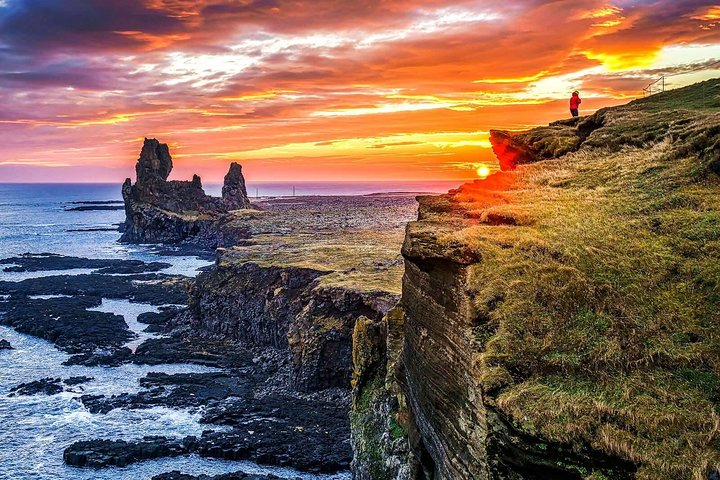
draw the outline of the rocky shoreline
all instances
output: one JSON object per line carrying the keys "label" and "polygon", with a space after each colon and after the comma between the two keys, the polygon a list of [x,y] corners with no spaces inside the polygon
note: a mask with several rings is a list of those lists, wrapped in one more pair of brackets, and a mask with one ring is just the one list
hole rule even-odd
{"label": "rocky shoreline", "polygon": [[[402,263],[397,254],[405,221],[415,215],[412,195],[308,198],[264,202],[261,207],[249,205],[240,166],[231,165],[221,199],[205,196],[198,177],[191,182],[167,182],[172,163],[166,146],[147,139],[137,167],[138,182],[123,185],[127,217],[122,242],[160,242],[185,254],[223,245],[217,252],[215,265],[193,279],[164,273],[166,263],[93,259],[47,254],[29,254],[0,260],[6,271],[15,273],[53,271],[52,276],[0,282],[0,323],[49,341],[71,355],[65,365],[118,367],[127,364],[150,365],[189,363],[214,368],[214,372],[172,375],[156,372],[139,379],[139,390],[110,396],[82,394],[82,379],[45,378],[17,386],[13,395],[53,395],[72,390],[88,413],[103,416],[118,410],[131,411],[162,407],[197,412],[208,430],[197,436],[124,439],[98,438],[80,440],[66,447],[63,461],[78,468],[105,468],[170,457],[193,455],[226,460],[245,460],[316,474],[350,471],[352,456],[350,425],[353,329],[358,318],[379,322],[397,301]],[[156,310],[136,316],[143,333],[151,335],[135,348],[127,347],[141,332],[130,328],[120,315],[97,310],[106,299],[149,305]],[[192,478],[176,472],[161,478]],[[335,250],[334,263],[326,259],[327,250]],[[381,242],[367,243],[371,235]]]}

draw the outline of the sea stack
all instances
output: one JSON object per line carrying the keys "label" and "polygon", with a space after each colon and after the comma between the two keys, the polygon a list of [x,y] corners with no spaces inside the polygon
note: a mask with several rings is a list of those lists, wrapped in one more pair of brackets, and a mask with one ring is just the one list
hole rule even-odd
{"label": "sea stack", "polygon": [[247,193],[245,182],[242,172],[242,166],[234,161],[230,166],[228,173],[224,176],[224,184],[222,190],[222,199],[228,210],[244,209],[249,207],[250,203]]}
{"label": "sea stack", "polygon": [[[161,143],[156,139],[145,138],[136,166],[136,181],[134,185],[129,177],[122,186],[122,193],[125,204],[126,219],[122,228],[123,234],[122,241],[136,243],[176,243],[198,235],[203,231],[209,222],[218,221],[232,210],[252,208],[247,195],[241,165],[232,163],[225,179],[221,198],[213,197],[204,192],[201,179],[198,175],[194,175],[191,181],[168,180],[173,164],[168,145]],[[214,240],[208,244],[215,244]]]}

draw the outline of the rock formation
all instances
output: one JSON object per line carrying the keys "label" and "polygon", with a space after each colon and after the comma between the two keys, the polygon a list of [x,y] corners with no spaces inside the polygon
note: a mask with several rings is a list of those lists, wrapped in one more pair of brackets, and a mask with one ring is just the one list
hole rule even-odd
{"label": "rock formation", "polygon": [[591,116],[522,132],[493,132],[490,138],[503,171],[437,197],[420,197],[418,220],[408,225],[403,251],[405,270],[400,306],[382,320],[357,322],[354,335],[353,470],[356,479],[480,479],[494,480],[683,479],[718,478],[717,406],[718,348],[714,340],[719,324],[717,230],[720,142],[720,78],[599,111]]}
{"label": "rock formation", "polygon": [[349,388],[352,369],[351,361],[352,333],[356,319],[362,315],[379,321],[397,300],[396,296],[383,292],[358,292],[344,288],[320,286],[318,280],[329,273],[307,268],[264,266],[250,263],[224,265],[222,258],[215,269],[199,276],[190,293],[190,318],[187,322],[196,330],[212,337],[228,339],[250,347],[274,347],[286,353],[292,365],[292,375],[288,386],[294,390],[305,392],[316,391],[332,387]]}
{"label": "rock formation", "polygon": [[230,210],[249,208],[250,204],[248,197],[244,178],[242,174],[242,168],[240,164],[232,162],[228,172],[224,178],[224,184],[222,190],[222,199],[226,207]]}
{"label": "rock formation", "polygon": [[122,187],[122,191],[126,213],[126,220],[122,228],[123,235],[120,241],[138,243],[174,243],[182,241],[194,241],[209,247],[236,241],[235,236],[226,242],[221,233],[224,221],[223,217],[233,210],[251,208],[246,191],[245,184],[240,165],[236,163],[232,164],[225,178],[222,198],[212,197],[205,193],[199,176],[193,175],[192,181],[167,181],[174,165],[167,144],[162,144],[155,139],[145,139],[136,167],[137,182],[133,185],[130,178],[126,179]]}

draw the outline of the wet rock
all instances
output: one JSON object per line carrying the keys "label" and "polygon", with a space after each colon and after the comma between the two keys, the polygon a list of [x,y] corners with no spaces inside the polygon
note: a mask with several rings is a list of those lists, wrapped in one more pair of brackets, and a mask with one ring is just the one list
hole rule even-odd
{"label": "wet rock", "polygon": [[10,390],[10,396],[14,396],[18,395],[23,396],[42,394],[49,395],[54,395],[66,391],[68,387],[76,386],[87,382],[93,380],[93,377],[79,376],[67,378],[63,380],[59,378],[50,378],[50,377],[35,381],[20,384]]}
{"label": "wet rock", "polygon": [[155,272],[172,266],[168,263],[156,262],[146,263],[138,260],[92,259],[47,253],[27,253],[20,256],[0,260],[0,264],[8,264],[13,265],[2,269],[7,272],[31,272],[76,269],[99,269],[96,273],[116,274],[145,273]]}
{"label": "wet rock", "polygon": [[178,471],[173,471],[152,477],[152,480],[278,480],[281,478],[271,474],[269,475],[263,475],[249,474],[242,472],[238,472],[211,476],[205,475],[195,476],[182,473]]}
{"label": "wet rock", "polygon": [[229,460],[250,460],[257,463],[295,468],[299,470],[315,473],[331,473],[348,469],[352,456],[348,431],[339,436],[337,429],[330,428],[330,422],[318,418],[327,411],[320,409],[313,420],[322,422],[316,425],[292,418],[288,420],[279,416],[264,417],[263,414],[273,412],[256,403],[252,417],[247,417],[240,427],[225,431],[205,431],[200,438],[192,436],[180,440],[163,437],[146,437],[138,441],[124,441],[96,440],[76,442],[65,450],[63,458],[68,465],[87,467],[125,466],[143,460],[184,455],[194,453],[207,457]]}
{"label": "wet rock", "polygon": [[151,338],[139,345],[131,359],[135,363],[153,365],[168,363],[190,363],[219,368],[238,368],[246,366],[252,363],[253,354],[239,345],[216,339],[199,337],[192,332],[181,332],[167,337]]}
{"label": "wet rock", "polygon": [[70,377],[62,381],[65,385],[72,386],[80,384],[90,382],[88,381],[94,380],[94,377],[80,376],[73,376],[75,377]]}
{"label": "wet rock", "polygon": [[90,352],[77,354],[72,356],[62,364],[67,366],[78,365],[91,367],[96,366],[117,367],[131,360],[132,352],[128,347],[119,347],[121,348],[100,349]]}
{"label": "wet rock", "polygon": [[251,378],[247,378],[228,373],[201,373],[168,375],[164,373],[152,372],[140,380],[140,384],[145,390],[131,394],[125,393],[109,397],[93,395],[85,395],[81,397],[81,401],[87,410],[93,413],[107,413],[118,408],[128,408],[133,409],[160,406],[179,408],[197,407],[233,397],[244,397],[250,394],[250,387],[254,385]]}
{"label": "wet rock", "polygon": [[[106,414],[116,408],[139,409],[161,406],[175,408],[203,409],[201,422],[230,428],[226,430],[204,432],[200,438],[187,438],[182,443],[188,452],[221,459],[252,460],[261,463],[291,467],[314,472],[330,472],[348,469],[352,455],[350,445],[348,420],[349,396],[347,391],[331,390],[308,397],[285,393],[280,388],[267,390],[268,380],[274,372],[266,370],[260,362],[254,364],[251,360],[248,366],[240,370],[185,374],[150,373],[140,380],[141,392],[111,396],[87,395],[81,397],[82,404],[92,413]],[[92,457],[107,458],[106,443]]]}
{"label": "wet rock", "polygon": [[0,350],[12,350],[13,348],[10,343],[6,340],[4,339],[0,339]]}
{"label": "wet rock", "polygon": [[190,451],[182,442],[159,436],[148,436],[137,442],[102,440],[95,440],[76,442],[64,450],[63,457],[65,463],[72,466],[99,468],[111,466],[123,467],[144,460],[166,457],[174,457],[190,453]]}
{"label": "wet rock", "polygon": [[68,353],[90,353],[99,348],[117,348],[133,338],[134,334],[129,330],[122,316],[101,312],[86,310],[101,305],[101,299],[97,297],[83,296],[68,298],[32,299],[22,296],[11,296],[9,301],[2,303],[0,309],[5,313],[0,319],[0,323],[14,328],[20,332],[46,339]]}
{"label": "wet rock", "polygon": [[64,211],[108,211],[123,210],[125,206],[121,205],[79,205],[81,206],[69,207],[64,208]]}
{"label": "wet rock", "polygon": [[46,378],[40,380],[24,383],[12,388],[10,391],[10,396],[20,395],[24,396],[29,395],[43,394],[48,395],[54,395],[60,393],[64,390],[60,378]]}
{"label": "wet rock", "polygon": [[240,428],[226,432],[204,432],[198,442],[197,453],[202,456],[228,460],[250,460],[257,463],[288,467],[314,473],[331,473],[349,469],[352,456],[349,438],[330,438],[333,432],[309,431],[301,425],[276,425],[269,421],[264,422],[252,420]]}
{"label": "wet rock", "polygon": [[145,332],[156,333],[169,333],[175,325],[171,322],[184,309],[173,307],[161,307],[159,312],[146,312],[139,315],[136,321],[149,325],[144,330]]}
{"label": "wet rock", "polygon": [[[188,279],[160,274],[114,275],[88,274],[90,275],[57,275],[38,278],[32,278],[17,282],[0,281],[0,295],[10,295],[12,300],[28,295],[57,295],[80,296],[115,299],[124,299],[139,303],[146,303],[154,305],[179,304],[186,304]],[[7,308],[9,304],[1,304],[0,309]]]}
{"label": "wet rock", "polygon": [[161,307],[158,312],[146,312],[139,315],[137,319],[139,323],[158,325],[166,325],[183,310],[182,308],[170,307]]}

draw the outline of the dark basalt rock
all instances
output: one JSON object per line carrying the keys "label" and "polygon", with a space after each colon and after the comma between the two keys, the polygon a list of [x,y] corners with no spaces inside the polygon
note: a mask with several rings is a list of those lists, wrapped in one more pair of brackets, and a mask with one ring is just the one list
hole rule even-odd
{"label": "dark basalt rock", "polygon": [[0,303],[0,312],[6,309],[15,301],[26,295],[59,295],[97,297],[113,299],[125,299],[139,303],[148,303],[153,305],[182,304],[187,304],[187,279],[160,274],[143,274],[116,276],[110,275],[91,274],[87,275],[59,275],[37,278],[32,278],[17,282],[0,281],[0,295],[11,295],[10,302]]}
{"label": "dark basalt rock", "polygon": [[33,272],[53,270],[86,269],[99,269],[96,273],[118,274],[147,273],[155,272],[170,267],[169,263],[157,262],[147,263],[137,260],[93,259],[60,255],[49,253],[26,253],[20,256],[1,259],[0,264],[8,264],[13,265],[2,269],[7,272]]}
{"label": "dark basalt rock", "polygon": [[309,392],[336,387],[349,389],[351,374],[352,332],[355,320],[360,316],[379,320],[398,300],[395,296],[379,292],[358,292],[342,288],[319,286],[317,280],[327,273],[312,269],[293,267],[262,267],[250,262],[241,265],[222,267],[200,275],[191,291],[188,323],[197,331],[236,342],[248,347],[272,347],[287,351],[292,364],[293,374],[289,382],[292,389]]}
{"label": "dark basalt rock", "polygon": [[94,380],[94,377],[80,376],[73,376],[75,377],[70,377],[62,381],[65,385],[72,386],[80,384],[90,382],[88,381]]}
{"label": "dark basalt rock", "polygon": [[135,243],[172,243],[191,241],[210,247],[235,244],[244,234],[221,228],[228,219],[222,218],[229,211],[250,206],[240,166],[234,162],[225,178],[222,198],[213,197],[204,193],[200,176],[194,175],[191,181],[167,181],[173,166],[168,146],[153,139],[146,138],[136,166],[137,179],[134,186],[129,178],[123,184],[122,193],[125,204],[126,217],[121,241]]}
{"label": "dark basalt rock", "polygon": [[71,207],[67,207],[63,209],[66,211],[108,211],[123,210],[125,206],[119,205],[82,205],[81,206]]}
{"label": "dark basalt rock", "polygon": [[137,319],[138,322],[150,325],[166,325],[182,311],[182,308],[168,307],[161,307],[159,312],[146,312],[139,315]]}
{"label": "dark basalt rock", "polygon": [[[280,399],[265,406],[267,399],[253,402],[249,397],[238,403],[244,405],[246,412],[237,412],[237,427],[227,431],[205,431],[200,438],[192,436],[180,440],[161,437],[146,437],[139,441],[122,441],[96,440],[76,442],[65,450],[63,458],[68,465],[89,467],[124,466],[143,460],[196,453],[202,456],[228,460],[250,460],[258,463],[289,467],[315,473],[330,473],[348,469],[352,457],[346,415],[347,410],[336,406],[329,410],[320,404],[298,405],[297,399]],[[223,413],[232,411],[233,406],[226,406]]]}
{"label": "dark basalt rock", "polygon": [[81,296],[69,298],[56,298],[35,300],[22,296],[11,296],[8,301],[0,304],[0,310],[5,313],[0,319],[0,323],[13,327],[20,332],[40,337],[52,342],[67,353],[90,353],[99,348],[117,348],[134,337],[133,333],[129,330],[122,316],[101,312],[86,310],[101,305],[100,297]]}
{"label": "dark basalt rock", "polygon": [[[202,423],[229,426],[231,430],[207,431],[200,438],[188,437],[181,442],[167,438],[159,445],[143,441],[129,442],[128,451],[146,451],[150,445],[158,456],[175,455],[180,444],[186,453],[196,453],[203,456],[233,460],[250,460],[260,463],[291,467],[312,472],[331,472],[348,469],[352,455],[347,414],[349,405],[348,391],[326,391],[309,399],[275,390],[271,394],[258,395],[267,385],[267,381],[276,372],[273,363],[283,361],[283,356],[266,356],[264,361],[257,357],[246,359],[246,366],[239,370],[220,372],[181,374],[150,373],[140,381],[141,392],[111,396],[86,395],[81,397],[82,403],[90,412],[104,414],[116,408],[138,409],[162,406],[177,408],[203,409]],[[66,462],[75,465],[117,465],[149,458],[144,453],[118,459],[116,452],[124,451],[115,443],[100,442],[74,444],[68,451],[74,455],[66,456]]]}
{"label": "dark basalt rock", "polygon": [[12,350],[13,348],[10,343],[6,340],[4,339],[0,339],[0,350]]}
{"label": "dark basalt rock", "polygon": [[40,380],[20,384],[10,390],[10,396],[20,395],[23,396],[40,394],[53,395],[60,393],[64,390],[60,378],[45,378]]}
{"label": "dark basalt rock", "polygon": [[74,355],[64,362],[63,365],[70,366],[74,365],[116,367],[126,363],[131,360],[132,352],[129,348],[125,347],[117,348],[99,350],[95,350],[91,352],[82,353]]}
{"label": "dark basalt rock", "polygon": [[224,184],[222,190],[222,199],[227,209],[232,210],[248,208],[250,204],[248,197],[244,178],[242,174],[242,168],[240,164],[233,162],[228,172],[224,178]]}
{"label": "dark basalt rock", "polygon": [[170,333],[174,327],[173,321],[183,309],[182,308],[168,307],[161,307],[160,312],[146,312],[139,315],[136,321],[149,325],[144,330],[145,332],[156,333]]}
{"label": "dark basalt rock", "polygon": [[[0,282],[0,294],[8,296],[6,301],[0,302],[0,324],[11,326],[20,332],[36,336],[52,342],[65,352],[76,355],[66,361],[66,365],[107,366],[116,366],[128,361],[132,355],[131,351],[122,345],[136,337],[129,329],[122,316],[87,310],[100,306],[101,298],[120,299],[157,305],[169,303],[182,304],[187,302],[186,279],[154,274],[113,276],[109,275],[92,274],[88,275],[63,275],[29,279],[19,282]],[[67,295],[59,298],[33,299],[27,295]],[[135,268],[135,264],[120,264],[120,268]]]}
{"label": "dark basalt rock", "polygon": [[53,395],[63,392],[68,387],[76,386],[94,379],[92,377],[80,376],[67,378],[63,380],[59,378],[46,378],[31,382],[23,383],[15,387],[10,390],[10,396],[14,396],[18,395],[23,396],[34,395],[38,394]]}
{"label": "dark basalt rock", "polygon": [[93,395],[85,395],[81,397],[81,401],[87,410],[93,413],[107,413],[118,408],[149,408],[155,406],[164,406],[178,408],[198,407],[233,397],[243,397],[250,394],[250,387],[253,380],[252,376],[240,376],[230,373],[213,373],[181,374],[169,375],[164,373],[152,372],[140,380],[140,384],[145,390],[131,394],[125,393],[109,397]]}
{"label": "dark basalt rock", "polygon": [[243,472],[239,472],[224,474],[213,476],[204,475],[196,476],[182,473],[178,471],[173,471],[152,477],[152,480],[278,480],[281,478],[271,474],[269,475],[262,475],[248,474]]}
{"label": "dark basalt rock", "polygon": [[182,442],[159,436],[148,436],[137,442],[133,442],[105,440],[94,440],[77,442],[65,449],[63,456],[65,463],[72,466],[99,468],[110,466],[123,467],[144,460],[166,457],[174,457],[190,453],[190,449]]}

